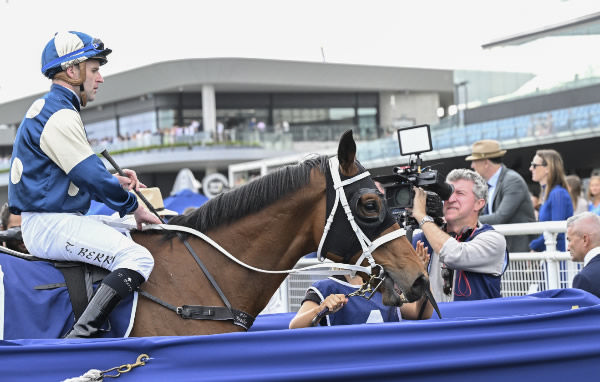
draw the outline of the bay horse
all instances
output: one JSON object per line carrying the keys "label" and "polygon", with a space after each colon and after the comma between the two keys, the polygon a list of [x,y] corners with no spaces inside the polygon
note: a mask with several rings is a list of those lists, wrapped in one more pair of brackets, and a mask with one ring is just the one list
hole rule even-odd
{"label": "bay horse", "polygon": [[[203,233],[239,260],[254,267],[269,270],[283,270],[292,268],[304,255],[318,250],[332,261],[349,263],[359,260],[363,263],[361,247],[342,208],[331,214],[334,223],[325,230],[327,217],[334,205],[335,192],[331,172],[339,173],[342,182],[354,177],[358,180],[341,188],[352,216],[371,242],[401,229],[392,218],[382,195],[376,191],[376,186],[365,170],[356,159],[356,145],[350,129],[340,139],[337,156],[339,168],[329,170],[330,159],[326,156],[310,158],[297,165],[287,166],[210,200],[190,215],[173,217],[168,224],[189,227]],[[142,285],[142,291],[173,306],[194,305],[224,307],[222,299],[182,240],[175,238],[173,233],[166,234],[155,231],[133,231],[132,238],[151,252],[156,260],[150,279]],[[189,234],[187,244],[200,259],[232,307],[254,317],[265,307],[273,294],[285,278],[286,274],[268,274],[254,271],[233,262],[204,240]],[[398,306],[407,301],[414,301],[421,297],[429,286],[424,266],[405,236],[395,235],[388,241],[378,242],[379,246],[372,251],[372,261],[383,267],[385,278],[380,289],[385,304]],[[243,331],[243,327],[228,321],[182,319],[172,311],[147,298],[139,298],[131,336],[196,335]],[[369,275],[360,273],[367,281]]]}

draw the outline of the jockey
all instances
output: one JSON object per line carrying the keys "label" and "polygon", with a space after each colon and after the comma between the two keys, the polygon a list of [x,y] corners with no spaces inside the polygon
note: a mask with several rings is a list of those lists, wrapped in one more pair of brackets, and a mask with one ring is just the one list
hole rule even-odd
{"label": "jockey", "polygon": [[31,105],[18,129],[13,148],[8,195],[11,214],[21,214],[23,239],[30,253],[41,258],[63,261],[79,261],[102,267],[111,271],[99,286],[89,304],[66,338],[81,338],[98,336],[110,313],[120,301],[138,288],[140,284],[147,280],[154,266],[154,259],[148,250],[92,216],[84,216],[93,198],[101,201],[124,216],[132,212],[140,230],[143,223],[159,224],[159,219],[138,203],[131,190],[145,187],[138,179],[134,171],[125,169],[125,176],[112,175],[91,148],[79,112],[81,107],[94,100],[99,85],[104,82],[98,68],[107,62],[107,55],[111,53],[100,40],[79,32],[58,32],[48,43],[42,53],[42,73],[52,81],[50,91]]}

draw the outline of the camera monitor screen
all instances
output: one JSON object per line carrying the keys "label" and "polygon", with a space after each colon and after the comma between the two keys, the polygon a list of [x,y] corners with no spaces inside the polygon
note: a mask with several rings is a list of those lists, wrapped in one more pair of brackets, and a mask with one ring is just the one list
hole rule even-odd
{"label": "camera monitor screen", "polygon": [[430,131],[430,125],[425,124],[397,130],[398,137],[401,155],[409,155],[432,151],[432,147]]}

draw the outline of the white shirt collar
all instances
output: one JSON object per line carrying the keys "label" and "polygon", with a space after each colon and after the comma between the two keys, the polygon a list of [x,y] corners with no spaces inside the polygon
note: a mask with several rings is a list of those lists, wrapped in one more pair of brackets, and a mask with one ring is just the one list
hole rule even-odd
{"label": "white shirt collar", "polygon": [[595,257],[600,254],[600,247],[597,247],[593,248],[585,255],[584,260],[584,267]]}
{"label": "white shirt collar", "polygon": [[491,187],[495,187],[498,181],[502,168],[502,166],[500,166],[498,170],[493,174],[487,182]]}

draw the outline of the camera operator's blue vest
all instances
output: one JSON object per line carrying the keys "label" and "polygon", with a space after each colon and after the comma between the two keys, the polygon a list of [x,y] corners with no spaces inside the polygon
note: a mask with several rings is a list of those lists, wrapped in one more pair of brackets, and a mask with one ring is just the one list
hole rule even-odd
{"label": "camera operator's blue vest", "polygon": [[[456,270],[453,285],[454,301],[477,300],[495,298],[501,297],[501,275],[486,274],[460,270]],[[467,242],[472,240],[479,234],[486,231],[495,229],[491,225],[485,224],[469,235],[461,235],[465,238],[458,237],[457,240],[461,242]],[[413,247],[416,247],[417,241],[421,240],[427,248],[430,255],[432,254],[432,249],[424,234],[422,232],[412,237]],[[508,264],[508,252],[505,252],[505,263],[503,269],[503,273]],[[428,264],[428,272],[432,272],[431,271]]]}

